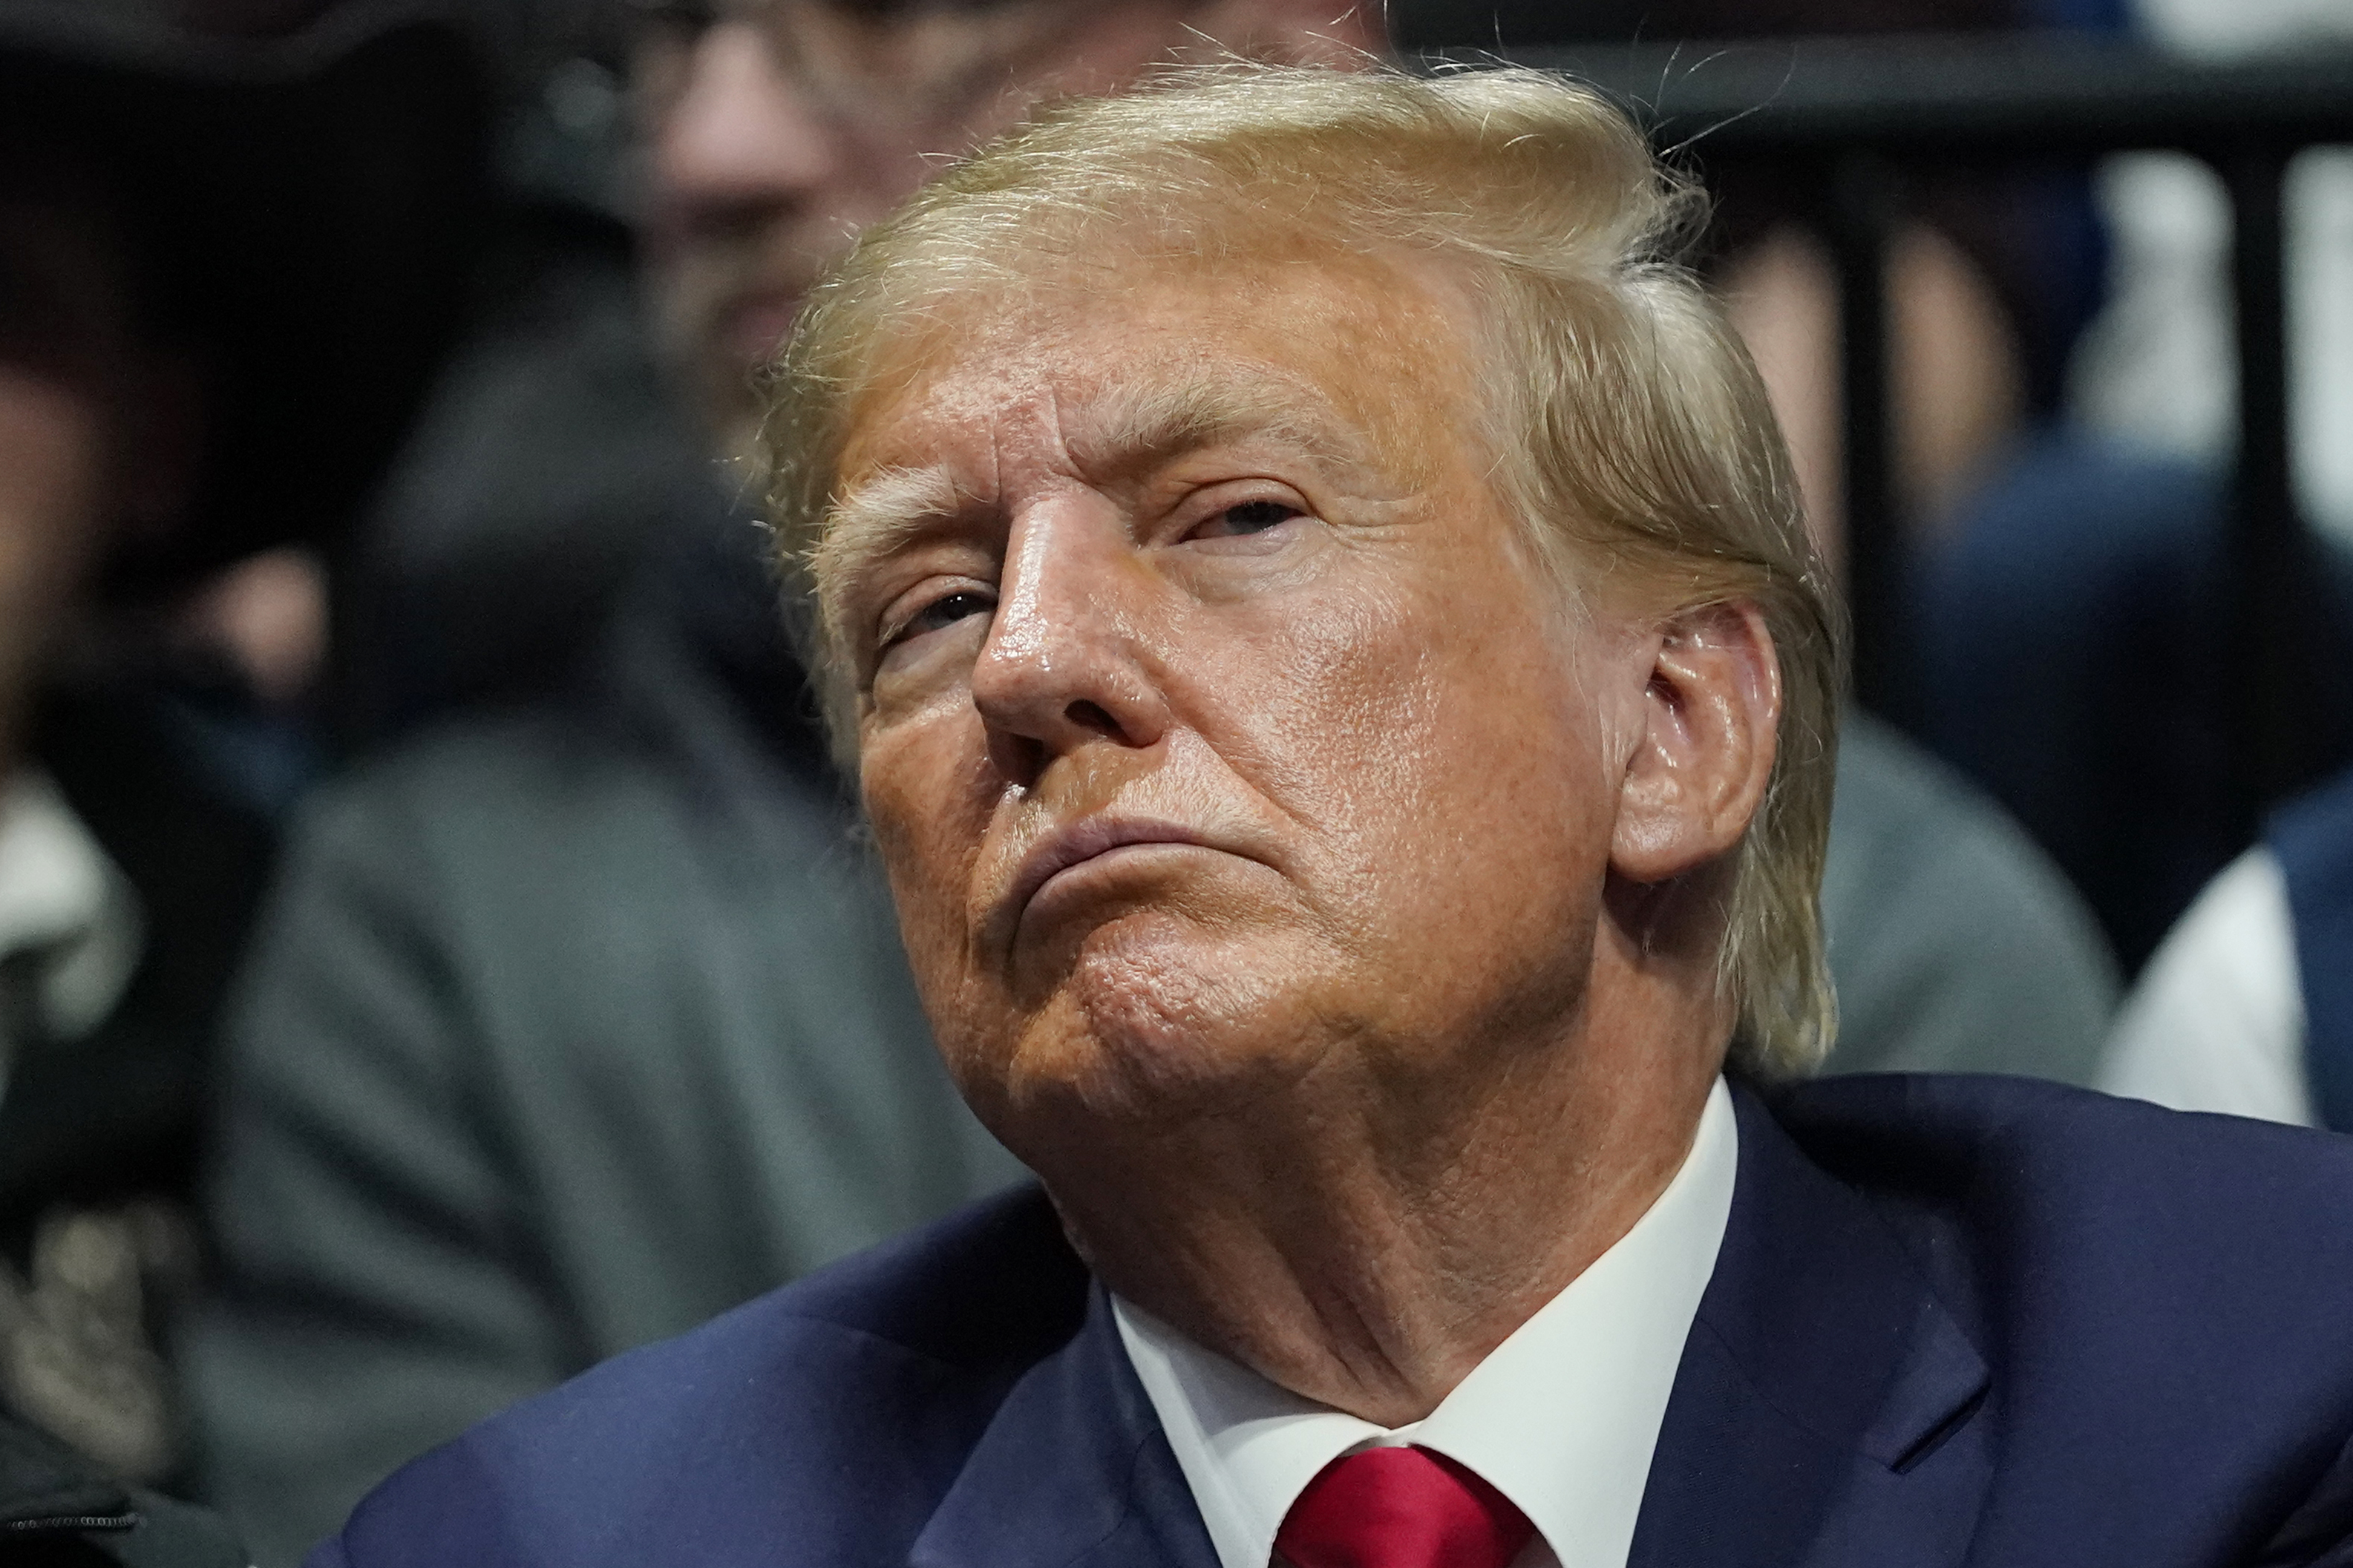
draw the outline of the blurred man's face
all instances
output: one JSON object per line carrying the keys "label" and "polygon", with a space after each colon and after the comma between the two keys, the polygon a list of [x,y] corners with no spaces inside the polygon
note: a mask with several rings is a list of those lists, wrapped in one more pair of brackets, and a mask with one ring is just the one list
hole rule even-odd
{"label": "blurred man's face", "polygon": [[47,645],[62,624],[89,563],[96,557],[115,497],[108,471],[116,443],[119,387],[130,345],[127,299],[120,257],[106,226],[95,215],[53,202],[0,195],[0,777],[15,763],[20,717]]}
{"label": "blurred man's face", "polygon": [[[75,168],[69,153],[19,158],[35,188],[0,189],[0,778],[16,762],[24,711],[51,647],[84,605],[84,585],[111,554],[157,542],[183,525],[203,458],[203,365],[189,346],[160,337],[136,309],[132,247],[108,180],[98,170]],[[309,686],[324,649],[325,587],[319,565],[308,552],[290,545],[237,563],[195,589],[164,628],[173,643],[227,656],[268,700],[290,702]]]}
{"label": "blurred man's face", "polygon": [[647,241],[660,339],[674,365],[691,376],[712,428],[729,450],[742,450],[755,415],[747,378],[780,342],[808,286],[857,227],[884,215],[935,168],[934,155],[961,153],[1009,123],[1040,92],[1110,90],[1198,37],[1250,47],[1292,0],[998,0],[998,4],[912,4],[872,12],[812,0],[656,0],[633,70],[650,159]]}
{"label": "blurred man's face", "polygon": [[1492,489],[1461,304],[1441,280],[1363,259],[1172,275],[1134,264],[1038,305],[984,300],[953,316],[900,390],[855,413],[840,477],[849,502],[819,567],[858,672],[862,787],[931,1017],[967,1098],[1017,1152],[1039,1161],[1060,1135],[1107,1114],[1152,1121],[1226,1110],[1316,1074],[1425,1075],[1441,1094],[1457,1053],[1510,1051],[1573,1014],[1588,971],[1615,799],[1606,737],[1626,722],[1588,678],[1636,645],[1607,613],[1567,613]]}

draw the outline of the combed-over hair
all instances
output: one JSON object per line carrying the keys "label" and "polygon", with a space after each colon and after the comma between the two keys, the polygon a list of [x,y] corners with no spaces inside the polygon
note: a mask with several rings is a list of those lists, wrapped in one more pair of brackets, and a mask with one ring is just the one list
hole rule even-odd
{"label": "combed-over hair", "polygon": [[1770,630],[1782,677],[1783,713],[1768,789],[1737,853],[1719,973],[1739,1008],[1734,1060],[1755,1072],[1793,1074],[1818,1063],[1836,1027],[1817,902],[1829,824],[1844,638],[1837,602],[1806,531],[1789,460],[1754,367],[1714,302],[1672,256],[1700,218],[1701,194],[1652,156],[1637,128],[1593,91],[1535,69],[1494,68],[1423,79],[1398,72],[1237,63],[1166,73],[1120,97],[1059,101],[953,167],[864,236],[818,288],[767,386],[771,517],[838,746],[853,755],[856,710],[821,559],[843,442],[854,414],[955,305],[1085,279],[1107,256],[1197,268],[1266,257],[1404,252],[1450,264],[1480,313],[1497,488],[1568,594],[1606,580],[1666,612],[1721,603],[1753,604]]}

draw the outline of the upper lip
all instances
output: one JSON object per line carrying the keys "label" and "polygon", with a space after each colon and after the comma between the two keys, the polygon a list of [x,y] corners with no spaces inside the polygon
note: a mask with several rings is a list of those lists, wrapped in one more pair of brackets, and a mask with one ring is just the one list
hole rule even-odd
{"label": "upper lip", "polygon": [[1023,855],[1009,889],[997,906],[992,922],[1008,942],[1034,895],[1056,874],[1114,849],[1133,845],[1170,844],[1214,847],[1200,832],[1175,824],[1154,819],[1092,816],[1046,833]]}

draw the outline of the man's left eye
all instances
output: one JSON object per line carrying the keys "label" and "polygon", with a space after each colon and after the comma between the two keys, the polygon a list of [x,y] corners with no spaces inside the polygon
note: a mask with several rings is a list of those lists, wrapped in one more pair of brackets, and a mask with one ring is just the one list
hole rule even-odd
{"label": "man's left eye", "polygon": [[1190,538],[1241,537],[1263,532],[1296,517],[1304,515],[1299,509],[1278,500],[1261,499],[1247,501],[1225,508],[1210,515],[1191,531]]}
{"label": "man's left eye", "polygon": [[883,652],[932,632],[941,630],[974,615],[987,615],[995,608],[992,596],[968,588],[948,593],[918,609],[883,640]]}

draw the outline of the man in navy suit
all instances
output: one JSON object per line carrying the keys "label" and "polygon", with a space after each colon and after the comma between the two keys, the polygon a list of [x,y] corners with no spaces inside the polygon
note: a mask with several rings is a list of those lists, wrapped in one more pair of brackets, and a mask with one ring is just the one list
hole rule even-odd
{"label": "man in navy suit", "polygon": [[820,292],[775,381],[773,509],[940,1044],[974,1109],[1043,1180],[525,1404],[396,1476],[312,1558],[316,1564],[1187,1564],[1190,1568],[1987,1563],[2200,1564],[2353,1562],[2353,1152],[2319,1134],[2175,1115],[2019,1081],[1885,1078],[1791,1087],[1833,1027],[1816,915],[1840,680],[1839,624],[1759,384],[1712,303],[1662,256],[1694,200],[1607,105],[1556,79],[1508,69],[1440,79],[1239,65],[1039,115],[872,227]]}

